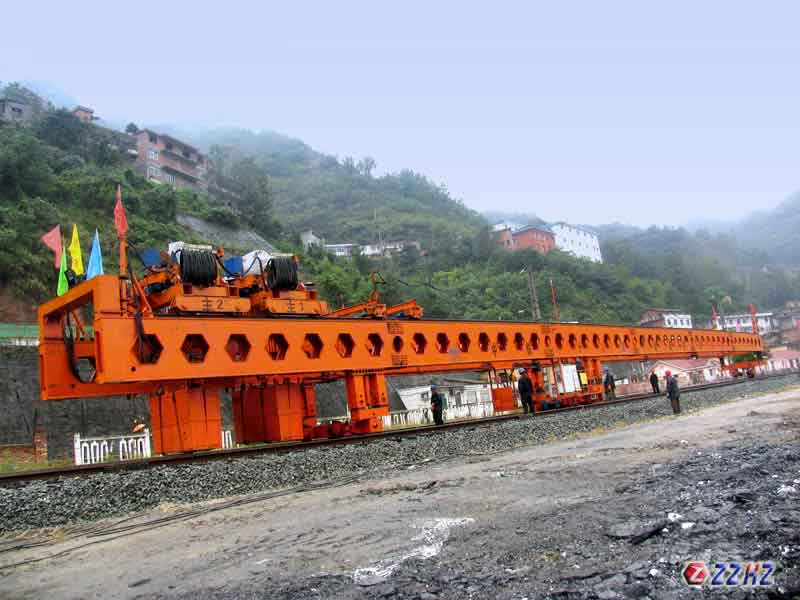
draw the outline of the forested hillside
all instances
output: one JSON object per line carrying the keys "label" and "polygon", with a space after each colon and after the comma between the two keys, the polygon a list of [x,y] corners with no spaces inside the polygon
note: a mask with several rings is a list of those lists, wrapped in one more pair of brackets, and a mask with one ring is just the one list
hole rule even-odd
{"label": "forested hillside", "polygon": [[302,142],[273,132],[256,133],[237,129],[215,129],[203,131],[175,131],[208,152],[217,165],[224,171],[227,164],[247,154],[270,178],[272,196],[277,217],[287,230],[297,232],[309,228],[330,243],[368,243],[377,241],[379,234],[384,240],[401,239],[416,240],[428,248],[443,242],[450,243],[460,238],[471,237],[487,225],[484,218],[451,197],[445,188],[410,170],[379,176],[374,175],[376,163],[370,156],[358,160],[348,157],[342,159],[318,153]]}
{"label": "forested hillside", "polygon": [[768,229],[745,240],[743,235],[735,233],[712,233],[702,229],[693,233],[681,228],[665,228],[651,227],[645,230],[624,226],[613,225],[594,228],[600,236],[603,255],[607,262],[624,268],[634,276],[659,279],[670,284],[672,294],[668,299],[669,305],[686,309],[696,315],[709,316],[711,299],[725,302],[724,311],[745,310],[749,303],[755,303],[760,309],[776,309],[782,307],[786,301],[800,298],[800,271],[795,267],[783,264],[766,248],[775,248]]}
{"label": "forested hillside", "polygon": [[56,281],[52,254],[38,238],[59,222],[66,236],[73,223],[77,223],[87,248],[95,228],[100,230],[106,269],[112,270],[117,261],[111,214],[117,184],[121,182],[131,228],[131,240],[138,245],[163,247],[169,240],[193,237],[175,222],[177,207],[182,202],[191,202],[186,193],[149,183],[128,169],[121,168],[116,158],[94,156],[90,146],[74,145],[68,151],[44,142],[41,137],[61,128],[63,121],[72,126],[69,115],[56,113],[37,126],[38,137],[32,130],[15,127],[0,127],[0,289],[2,297],[0,320],[17,316],[31,318],[36,303],[53,295]]}
{"label": "forested hillside", "polygon": [[732,233],[739,239],[746,248],[759,250],[765,252],[772,262],[787,265],[800,266],[800,192],[796,192],[789,197],[776,208],[768,211],[760,211],[746,218],[734,228]]}

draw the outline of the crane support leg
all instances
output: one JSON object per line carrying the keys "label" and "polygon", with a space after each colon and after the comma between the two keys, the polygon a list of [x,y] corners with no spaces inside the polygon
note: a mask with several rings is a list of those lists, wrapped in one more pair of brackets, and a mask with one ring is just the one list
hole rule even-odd
{"label": "crane support leg", "polygon": [[534,392],[533,399],[535,413],[543,410],[543,404],[547,403],[551,401],[549,394],[545,388],[544,371],[544,367],[537,364],[531,370],[530,375]]}
{"label": "crane support leg", "polygon": [[315,388],[313,384],[305,383],[301,388],[304,405],[303,422],[303,440],[309,440],[313,438],[317,429],[316,404]]}
{"label": "crane support leg", "polygon": [[219,396],[219,390],[215,388],[195,387],[188,386],[171,391],[151,394],[149,398],[154,452],[160,454],[205,450],[219,448],[221,444],[221,422]]}
{"label": "crane support leg", "polygon": [[583,362],[587,378],[588,396],[584,396],[586,401],[594,401],[602,399],[603,390],[602,373],[602,366],[599,360],[592,358],[584,358]]}
{"label": "crane support leg", "polygon": [[233,392],[232,400],[237,442],[246,444],[255,443],[302,440],[304,436],[305,399],[303,386],[299,382],[282,382],[253,386],[243,386]]}
{"label": "crane support leg", "polygon": [[382,417],[389,414],[388,399],[385,377],[378,373],[372,373],[360,374],[350,373],[345,376],[348,406],[351,414],[351,432],[360,434],[382,431]]}

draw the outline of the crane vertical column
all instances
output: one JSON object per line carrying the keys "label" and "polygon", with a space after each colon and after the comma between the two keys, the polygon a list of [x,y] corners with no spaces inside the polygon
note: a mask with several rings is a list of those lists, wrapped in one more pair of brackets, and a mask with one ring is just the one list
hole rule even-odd
{"label": "crane vertical column", "polygon": [[149,398],[154,453],[159,454],[205,450],[219,448],[221,443],[221,422],[219,396],[219,389],[187,385],[178,389],[151,394]]}
{"label": "crane vertical column", "polygon": [[345,378],[348,404],[351,417],[351,432],[356,433],[367,433],[382,431],[382,417],[389,415],[388,398],[385,378],[382,374],[366,372],[368,373],[348,373]]}
{"label": "crane vertical column", "polygon": [[587,398],[591,401],[601,398],[603,393],[602,366],[599,360],[594,358],[582,358],[587,379],[587,385],[589,397]]}
{"label": "crane vertical column", "polygon": [[[304,420],[307,408],[305,387],[300,382],[287,379],[279,382],[243,386],[233,391],[232,398],[237,443],[255,443],[304,440]],[[316,419],[314,409],[314,424]]]}

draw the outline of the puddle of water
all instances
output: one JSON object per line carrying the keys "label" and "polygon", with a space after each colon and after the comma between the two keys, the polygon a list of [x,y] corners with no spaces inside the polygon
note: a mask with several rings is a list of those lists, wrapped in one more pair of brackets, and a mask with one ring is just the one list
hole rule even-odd
{"label": "puddle of water", "polygon": [[421,531],[412,538],[411,542],[422,542],[418,545],[414,546],[407,552],[395,558],[382,560],[370,566],[356,569],[353,573],[353,580],[360,585],[374,585],[386,580],[405,561],[412,558],[428,559],[438,555],[442,550],[452,528],[469,524],[475,521],[471,518],[440,518],[422,521],[411,526]]}

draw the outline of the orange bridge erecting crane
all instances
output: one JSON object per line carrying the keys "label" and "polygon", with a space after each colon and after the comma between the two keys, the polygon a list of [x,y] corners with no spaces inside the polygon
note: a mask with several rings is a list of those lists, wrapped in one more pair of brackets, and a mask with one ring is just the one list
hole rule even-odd
{"label": "orange bridge erecting crane", "polygon": [[[763,352],[762,340],[757,334],[714,331],[559,323],[422,320],[422,310],[413,300],[391,308],[379,303],[377,294],[356,310],[331,311],[310,284],[298,280],[296,257],[277,256],[251,274],[227,273],[221,260],[222,251],[187,246],[172,256],[165,255],[139,279],[132,270],[121,276],[99,275],[39,307],[41,396],[48,400],[132,394],[148,394],[155,451],[161,453],[208,449],[220,447],[219,391],[227,388],[232,394],[237,441],[243,443],[308,439],[315,437],[379,431],[388,409],[386,377],[414,373],[437,373],[470,370],[493,371],[525,366],[532,367],[536,403],[550,400],[542,371],[569,362],[587,374],[579,391],[561,399],[563,404],[593,402],[602,398],[602,362],[668,358],[725,357]],[[313,384],[344,379],[351,421],[322,427],[317,424]],[[506,406],[501,387],[495,397],[499,409]]]}

